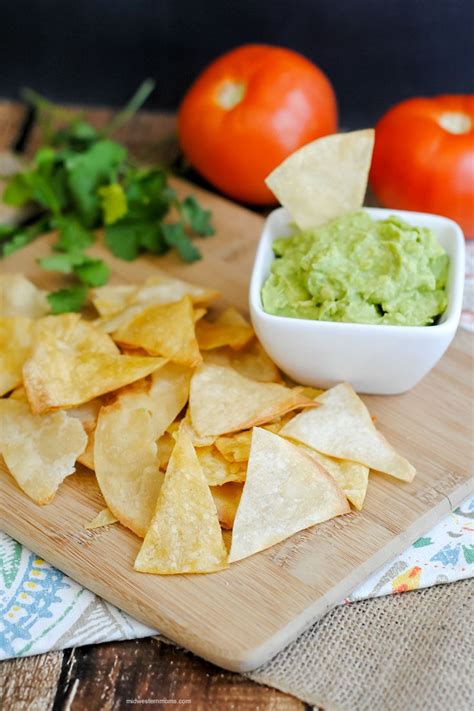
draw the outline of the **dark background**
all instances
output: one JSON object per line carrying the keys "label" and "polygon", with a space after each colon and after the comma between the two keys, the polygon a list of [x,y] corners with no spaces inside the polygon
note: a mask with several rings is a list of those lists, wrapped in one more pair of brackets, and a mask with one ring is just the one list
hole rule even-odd
{"label": "dark background", "polygon": [[188,86],[200,70],[218,54],[242,43],[260,42],[284,45],[298,50],[316,62],[330,77],[338,95],[342,126],[354,128],[371,124],[393,103],[408,96],[473,92],[474,64],[474,3],[470,0],[209,0],[7,0],[0,0],[0,96],[18,99],[20,87],[29,86],[59,102],[121,105],[146,76],[156,79],[157,87],[147,106],[151,108],[175,109]]}

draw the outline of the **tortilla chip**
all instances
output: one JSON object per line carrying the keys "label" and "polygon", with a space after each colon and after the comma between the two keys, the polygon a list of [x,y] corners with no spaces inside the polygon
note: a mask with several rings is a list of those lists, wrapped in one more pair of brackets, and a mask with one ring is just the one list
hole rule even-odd
{"label": "tortilla chip", "polygon": [[88,438],[86,447],[83,453],[78,457],[77,462],[81,464],[89,469],[93,471],[95,470],[94,455],[95,435],[95,431],[94,429],[86,434]]}
{"label": "tortilla chip", "polygon": [[302,453],[298,447],[279,436],[260,428],[254,428],[246,479],[234,523],[229,561],[236,561],[254,554],[271,546],[301,530],[350,511],[347,501],[335,482],[316,461]]}
{"label": "tortilla chip", "polygon": [[267,177],[265,182],[289,213],[300,229],[307,230],[320,226],[342,215],[358,209],[362,206],[365,195],[374,142],[374,129],[367,129],[358,131],[327,136],[318,139],[304,146],[292,154]]}
{"label": "tortilla chip", "polygon": [[159,469],[155,431],[151,412],[133,402],[133,393],[130,398],[127,393],[122,393],[111,406],[102,407],[95,432],[94,462],[97,481],[108,507],[120,522],[139,536],[144,537],[153,515],[159,491],[163,481],[163,474]]}
{"label": "tortilla chip", "polygon": [[157,454],[158,462],[160,470],[165,471],[168,465],[173,449],[175,445],[175,438],[169,432],[165,432],[157,441]]}
{"label": "tortilla chip", "polygon": [[145,377],[166,363],[166,359],[160,358],[140,357],[100,352],[77,351],[66,342],[58,338],[53,334],[44,333],[38,339],[32,354],[23,367],[23,379],[31,409],[36,414],[54,409],[74,407]]}
{"label": "tortilla chip", "polygon": [[49,312],[50,308],[46,296],[46,292],[39,289],[24,276],[18,273],[7,273],[0,275],[0,317],[8,317],[21,316],[33,319],[39,318]]}
{"label": "tortilla chip", "polygon": [[139,287],[133,301],[140,303],[153,304],[160,304],[171,303],[179,301],[184,297],[188,295],[193,303],[206,306],[217,299],[219,296],[219,292],[213,289],[182,280],[164,272],[157,271],[157,273],[147,279],[143,285]]}
{"label": "tortilla chip", "polygon": [[67,414],[71,417],[74,417],[80,420],[86,433],[90,433],[95,429],[102,404],[101,398],[97,398],[69,410]]}
{"label": "tortilla chip", "polygon": [[114,339],[119,343],[126,346],[143,348],[151,355],[160,355],[168,358],[179,364],[193,367],[202,360],[195,334],[193,307],[190,299],[187,295],[181,301],[171,304],[161,304],[148,307],[118,329],[113,335]]}
{"label": "tortilla chip", "polygon": [[118,522],[118,520],[114,515],[108,508],[104,508],[87,524],[83,527],[89,530],[106,526],[110,525],[114,523]]}
{"label": "tortilla chip", "polygon": [[78,458],[78,462],[90,469],[94,471],[93,449],[94,451],[94,434],[97,421],[102,402],[100,398],[96,398],[75,408],[69,409],[67,414],[80,420],[85,431],[88,437],[86,448]]}
{"label": "tortilla chip", "polygon": [[211,486],[210,488],[217,510],[219,520],[221,527],[228,530],[233,528],[235,517],[242,493],[243,487],[242,483],[229,482],[220,486]]}
{"label": "tortilla chip", "polygon": [[193,312],[193,315],[194,323],[196,323],[202,319],[205,315],[207,313],[207,309],[203,308],[195,308]]}
{"label": "tortilla chip", "polygon": [[279,370],[266,353],[260,343],[257,339],[253,339],[250,344],[243,349],[237,352],[228,347],[225,347],[204,352],[203,357],[204,362],[211,364],[234,368],[238,372],[245,377],[262,382],[281,382],[281,376]]}
{"label": "tortilla chip", "polygon": [[190,397],[190,414],[193,427],[199,436],[219,435],[250,428],[255,425],[265,423],[293,409],[314,406],[315,402],[306,398],[290,389],[275,383],[263,383],[248,379],[230,368],[207,364],[202,364],[196,370],[191,380]]}
{"label": "tortilla chip", "polygon": [[252,430],[242,430],[244,431],[218,437],[215,442],[215,447],[228,462],[247,462],[249,458],[252,438]]}
{"label": "tortilla chip", "polygon": [[[108,333],[116,331],[131,319],[148,307],[160,304],[169,304],[178,302],[188,295],[193,304],[207,305],[219,297],[218,291],[180,280],[165,273],[160,273],[148,279],[140,286],[135,286],[132,294],[124,300],[122,310],[100,321],[100,327]],[[102,294],[101,290],[107,287],[102,287],[93,291],[93,302],[100,312],[99,305],[103,306],[101,302]],[[116,299],[120,298],[118,294],[114,294]],[[110,293],[105,296],[110,299]]]}
{"label": "tortilla chip", "polygon": [[134,565],[135,569],[141,572],[164,574],[199,573],[214,572],[227,567],[227,552],[225,547],[214,501],[188,434],[184,428],[179,433],[167,470],[164,482],[160,492],[154,516]]}
{"label": "tortilla chip", "polygon": [[214,446],[196,448],[196,454],[209,486],[219,486],[232,481],[241,482],[245,480],[246,472],[246,465],[241,462],[237,463],[227,461]]}
{"label": "tortilla chip", "polygon": [[12,391],[9,397],[9,399],[22,401],[28,403],[26,392],[24,387],[22,386],[21,386]]}
{"label": "tortilla chip", "polygon": [[209,350],[225,346],[229,346],[235,350],[239,350],[243,348],[253,339],[255,335],[252,327],[235,308],[231,307],[227,309],[213,322],[202,320],[196,325],[196,335],[200,350]]}
{"label": "tortilla chip", "polygon": [[298,392],[311,399],[315,399],[321,395],[325,392],[323,389],[314,388],[310,386],[296,385],[293,389]]}
{"label": "tortilla chip", "polygon": [[281,431],[282,435],[301,442],[322,453],[340,459],[350,460],[408,482],[413,480],[416,470],[407,460],[397,453],[375,426],[366,407],[348,383],[342,383],[330,389],[316,399],[321,407],[308,413],[300,414],[289,422]]}
{"label": "tortilla chip", "polygon": [[202,436],[197,433],[192,424],[191,420],[189,406],[181,422],[176,422],[166,429],[175,436],[181,424],[186,429],[194,447],[197,448],[205,447],[213,445],[217,438],[217,435],[210,435]]}
{"label": "tortilla chip", "polygon": [[105,285],[91,290],[91,296],[94,306],[102,318],[109,318],[125,309],[133,298],[137,290],[136,285]]}
{"label": "tortilla chip", "polygon": [[80,422],[63,412],[41,415],[32,415],[27,403],[9,398],[0,400],[0,451],[10,472],[22,490],[36,503],[41,505],[49,503],[53,498],[59,486],[64,479],[75,471],[75,462],[86,446],[87,436]]}
{"label": "tortilla chip", "polygon": [[263,428],[275,434],[279,434],[280,432],[286,424],[288,422],[295,417],[297,413],[293,411],[286,414],[265,425],[262,425]]}
{"label": "tortilla chip", "polygon": [[4,318],[0,316],[0,396],[20,386],[23,380],[22,371],[23,366],[31,352],[33,340],[33,321],[26,317],[17,316]]}
{"label": "tortilla chip", "polygon": [[81,319],[80,314],[74,313],[68,313],[55,316],[48,316],[37,321],[35,325],[35,334],[37,339],[40,340],[54,336],[62,341],[76,351],[103,353],[119,354],[119,350],[111,337],[99,329],[90,322]]}
{"label": "tortilla chip", "polygon": [[305,453],[315,459],[333,478],[348,499],[358,511],[362,509],[368,487],[369,473],[369,468],[363,465],[348,460],[336,459],[325,455],[303,444],[299,444]]}
{"label": "tortilla chip", "polygon": [[192,371],[188,367],[170,362],[154,372],[151,376],[151,383],[149,391],[149,396],[152,403],[152,409],[154,418],[156,437],[161,437],[185,406],[188,400]]}

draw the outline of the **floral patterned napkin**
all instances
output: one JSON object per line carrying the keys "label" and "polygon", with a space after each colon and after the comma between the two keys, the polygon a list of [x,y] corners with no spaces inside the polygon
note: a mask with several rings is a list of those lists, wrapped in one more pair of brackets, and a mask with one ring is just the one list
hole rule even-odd
{"label": "floral patterned napkin", "polygon": [[[69,647],[102,642],[132,639],[153,635],[157,632],[136,621],[70,579],[5,534],[0,533],[0,659],[37,654]],[[341,603],[345,604],[367,598],[408,591],[474,576],[474,495],[425,535],[417,540],[401,555],[369,578]]]}

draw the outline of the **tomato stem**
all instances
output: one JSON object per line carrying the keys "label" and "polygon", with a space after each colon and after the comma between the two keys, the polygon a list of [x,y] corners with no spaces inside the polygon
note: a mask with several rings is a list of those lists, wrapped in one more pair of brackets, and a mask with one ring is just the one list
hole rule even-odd
{"label": "tomato stem", "polygon": [[469,133],[472,127],[471,117],[467,114],[463,112],[444,112],[439,118],[438,122],[441,127],[448,132],[456,135]]}
{"label": "tomato stem", "polygon": [[220,84],[217,90],[216,99],[217,102],[220,107],[226,110],[230,110],[240,103],[244,97],[246,92],[246,84],[243,82],[239,82],[231,80],[227,80]]}

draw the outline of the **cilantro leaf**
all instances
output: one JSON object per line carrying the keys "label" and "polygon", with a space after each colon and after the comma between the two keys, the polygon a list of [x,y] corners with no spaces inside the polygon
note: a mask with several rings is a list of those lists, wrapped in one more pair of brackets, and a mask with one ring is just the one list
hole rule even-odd
{"label": "cilantro leaf", "polygon": [[84,263],[86,258],[83,254],[76,252],[63,252],[61,253],[52,254],[44,258],[38,260],[38,262],[42,268],[53,271],[57,271],[68,274],[74,271],[76,267]]}
{"label": "cilantro leaf", "polygon": [[103,220],[106,225],[113,224],[123,217],[127,212],[127,199],[122,186],[118,183],[111,183],[113,184],[103,186],[97,190],[101,201],[101,206],[103,214]]}
{"label": "cilantro leaf", "polygon": [[105,242],[114,256],[127,261],[133,261],[138,255],[140,246],[140,242],[137,225],[130,224],[127,220],[123,220],[110,225],[106,226],[105,231]]}
{"label": "cilantro leaf", "polygon": [[18,229],[13,226],[14,225],[0,224],[0,240],[6,240],[13,236],[15,232]]}
{"label": "cilantro leaf", "polygon": [[142,171],[129,171],[126,183],[126,195],[128,206],[128,216],[132,219],[138,221],[150,220],[148,221],[160,220],[166,215],[175,198],[175,194],[167,185],[166,174],[160,168]]}
{"label": "cilantro leaf", "polygon": [[3,202],[9,205],[21,207],[31,200],[32,196],[31,186],[29,184],[25,173],[17,173],[9,179],[4,190],[2,198]]}
{"label": "cilantro leaf", "polygon": [[57,131],[53,138],[53,146],[62,146],[67,148],[71,148],[76,152],[80,152],[85,150],[93,143],[99,139],[99,133],[92,125],[87,122],[80,119],[75,119],[69,126]]}
{"label": "cilantro leaf", "polygon": [[176,223],[172,224],[165,224],[161,226],[165,241],[169,246],[175,248],[184,261],[190,263],[202,258],[201,254],[191,241],[187,234],[185,232],[182,223]]}
{"label": "cilantro leaf", "polygon": [[195,233],[201,236],[209,236],[214,235],[215,231],[211,223],[211,210],[204,210],[197,201],[194,196],[189,196],[177,207],[186,225],[190,227]]}
{"label": "cilantro leaf", "polygon": [[79,251],[87,248],[95,242],[95,235],[89,230],[83,226],[79,220],[75,217],[67,215],[59,217],[54,220],[52,226],[60,231],[58,240],[53,249],[65,251]]}
{"label": "cilantro leaf", "polygon": [[87,298],[87,287],[83,286],[75,286],[70,288],[57,290],[48,294],[47,298],[50,305],[52,314],[59,314],[74,311],[80,311],[82,307],[85,303]]}
{"label": "cilantro leaf", "polygon": [[100,213],[100,205],[97,190],[101,185],[116,180],[119,169],[127,157],[127,150],[118,143],[108,140],[101,140],[91,145],[85,152],[72,156],[66,160],[65,165],[68,175],[68,184],[75,206],[84,225],[88,227],[92,227],[97,224]]}
{"label": "cilantro leaf", "polygon": [[86,258],[82,263],[74,267],[74,272],[79,278],[82,283],[89,287],[98,287],[104,285],[108,280],[110,276],[110,269],[104,261],[99,259],[92,259]]}

